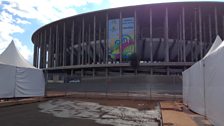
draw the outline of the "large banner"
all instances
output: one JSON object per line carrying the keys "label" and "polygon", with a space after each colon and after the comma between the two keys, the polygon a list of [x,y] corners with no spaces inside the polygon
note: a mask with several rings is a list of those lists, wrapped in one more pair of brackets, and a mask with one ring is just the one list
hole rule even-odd
{"label": "large banner", "polygon": [[130,56],[133,52],[134,54],[134,45],[135,47],[134,40],[134,18],[132,17],[128,17],[130,18],[123,18],[122,21],[122,59],[127,60]]}
{"label": "large banner", "polygon": [[[132,53],[134,53],[134,18],[132,17],[128,17],[130,18],[123,18],[122,21],[122,43],[121,47],[122,57],[123,60],[127,60]],[[112,60],[119,60],[120,58],[120,41],[119,37],[120,31],[119,25],[120,27],[120,23],[119,19],[113,19],[109,20],[109,32],[108,30],[109,38],[109,59]]]}
{"label": "large banner", "polygon": [[120,32],[119,27],[119,19],[111,19],[113,20],[109,20],[109,59],[112,60],[116,60],[120,58],[120,41],[119,36]]}

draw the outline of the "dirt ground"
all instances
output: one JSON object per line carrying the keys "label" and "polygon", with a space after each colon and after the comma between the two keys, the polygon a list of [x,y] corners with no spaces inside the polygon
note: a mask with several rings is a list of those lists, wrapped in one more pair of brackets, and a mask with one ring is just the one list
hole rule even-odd
{"label": "dirt ground", "polygon": [[[163,121],[164,126],[212,126],[207,119],[204,118],[204,117],[192,112],[185,106],[179,101],[162,101],[160,102]],[[158,105],[159,101],[155,101],[131,99],[126,100],[124,99],[114,99],[110,98],[110,99],[104,97],[103,99],[101,96],[95,96],[95,98],[84,98],[72,97],[74,98],[69,97],[68,99],[73,99],[82,101],[93,102],[100,103],[98,104],[109,106],[120,106],[136,108],[140,110],[147,110],[154,109],[154,107]],[[48,94],[48,98],[61,97],[65,98],[65,94],[60,92],[53,92]],[[0,103],[3,104],[10,102],[17,104],[18,100],[10,99],[5,100],[1,100]],[[32,100],[33,99],[30,100],[28,98],[27,103]],[[20,102],[24,100],[19,100]],[[8,105],[4,105],[2,106],[6,106]]]}
{"label": "dirt ground", "polygon": [[163,110],[162,112],[164,124],[164,126],[198,126],[188,115],[182,112],[175,111],[169,110]]}
{"label": "dirt ground", "polygon": [[163,119],[163,122],[164,126],[212,126],[207,119],[204,118],[204,117],[192,112],[185,106],[180,102],[176,101],[168,101],[166,102],[160,102],[161,106],[162,115]]}

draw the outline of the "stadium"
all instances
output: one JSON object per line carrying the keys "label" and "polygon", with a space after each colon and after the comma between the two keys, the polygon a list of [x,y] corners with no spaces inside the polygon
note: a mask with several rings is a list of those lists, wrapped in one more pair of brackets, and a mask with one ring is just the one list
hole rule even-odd
{"label": "stadium", "polygon": [[[53,22],[42,27],[35,32],[32,37],[32,41],[34,45],[34,54],[33,65],[44,70],[49,80],[57,81],[65,79],[65,76],[78,77],[83,79],[88,78],[94,78],[120,77],[142,75],[170,76],[175,75],[180,75],[184,70],[203,57],[211,46],[217,35],[224,37],[224,2],[174,2],[172,3],[162,3],[141,5],[115,8],[86,13],[66,18]],[[130,65],[133,60],[137,61],[136,65]]]}

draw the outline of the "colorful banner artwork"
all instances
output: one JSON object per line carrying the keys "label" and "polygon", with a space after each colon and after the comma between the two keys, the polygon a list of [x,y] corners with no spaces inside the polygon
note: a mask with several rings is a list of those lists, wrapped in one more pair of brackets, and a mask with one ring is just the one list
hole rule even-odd
{"label": "colorful banner artwork", "polygon": [[132,17],[128,17],[130,18],[123,18],[122,21],[122,58],[123,60],[127,60],[132,53],[134,53],[134,45],[135,47],[134,40],[134,18]]}
{"label": "colorful banner artwork", "polygon": [[[122,57],[123,60],[127,60],[132,53],[134,53],[134,18],[132,17],[128,17],[130,18],[123,18],[122,21],[122,43],[121,47]],[[112,60],[119,60],[120,58],[120,38],[119,40],[120,29],[119,27],[120,23],[119,19],[112,19],[110,20],[109,21],[109,33],[108,31],[109,37],[109,59]]]}
{"label": "colorful banner artwork", "polygon": [[119,36],[120,32],[119,27],[119,19],[111,19],[113,20],[109,20],[109,59],[111,60],[115,60],[120,58],[120,43]]}

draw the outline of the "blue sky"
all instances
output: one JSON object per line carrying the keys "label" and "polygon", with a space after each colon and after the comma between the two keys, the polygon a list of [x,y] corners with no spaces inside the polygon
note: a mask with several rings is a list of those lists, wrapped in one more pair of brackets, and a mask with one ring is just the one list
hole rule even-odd
{"label": "blue sky", "polygon": [[[117,7],[124,6],[151,3],[175,1],[182,1],[180,0],[0,0],[0,55],[12,40],[14,40],[16,45],[20,52],[26,59],[32,63],[33,55],[33,45],[31,41],[31,37],[34,31],[42,26],[47,24],[51,22],[62,18],[92,11],[100,10],[104,9]],[[184,0],[187,1],[193,1],[191,0]],[[218,0],[223,2],[224,0]],[[196,0],[199,1],[204,1],[202,0]]]}

